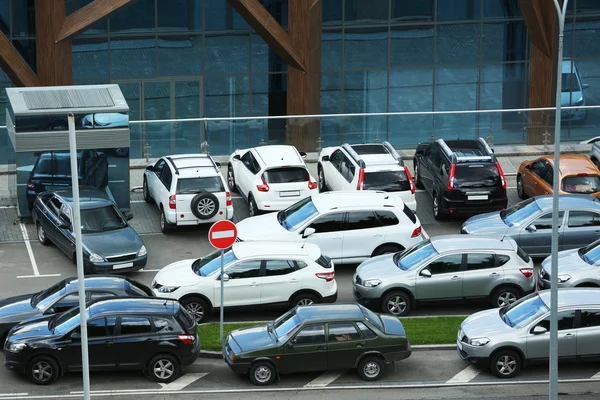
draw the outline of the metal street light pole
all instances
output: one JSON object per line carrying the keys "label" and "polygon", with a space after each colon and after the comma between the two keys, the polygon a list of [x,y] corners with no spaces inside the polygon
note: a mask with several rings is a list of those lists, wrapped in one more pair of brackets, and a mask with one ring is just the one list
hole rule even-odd
{"label": "metal street light pole", "polygon": [[[558,296],[558,260],[557,255],[558,251],[559,201],[559,173],[555,172],[553,178],[553,202],[552,225],[551,260],[551,286],[550,325],[550,336],[549,351],[550,355],[549,376],[549,400],[558,400],[558,339],[557,318]],[[564,28],[568,0],[563,0],[561,5],[559,0],[553,0],[558,15],[559,35],[557,62],[557,77],[555,123],[554,150],[554,171],[559,171],[560,155],[561,117],[562,77],[562,68]]]}
{"label": "metal street light pole", "polygon": [[75,238],[79,302],[81,341],[82,365],[84,400],[90,400],[89,358],[88,351],[87,317],[86,312],[85,289],[84,273],[82,249],[81,218],[80,211],[79,184],[77,162],[76,139],[76,135],[74,115],[69,112],[68,119],[70,158],[72,181],[72,193],[74,206],[73,211],[72,225]]}

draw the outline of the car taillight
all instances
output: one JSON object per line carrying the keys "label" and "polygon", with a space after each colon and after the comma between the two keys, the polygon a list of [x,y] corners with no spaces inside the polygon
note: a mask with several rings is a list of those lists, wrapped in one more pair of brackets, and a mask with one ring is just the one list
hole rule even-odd
{"label": "car taillight", "polygon": [[230,192],[226,192],[226,206],[232,206],[232,199],[231,194]]}
{"label": "car taillight", "polygon": [[414,238],[420,236],[422,232],[422,228],[423,227],[419,226],[413,232],[411,236],[411,238]]}
{"label": "car taillight", "polygon": [[415,193],[415,187],[414,182],[407,166],[404,166],[404,169],[410,184],[411,195]]}
{"label": "car taillight", "polygon": [[363,190],[364,186],[364,170],[362,167],[359,172],[359,176],[357,186],[357,190]]}
{"label": "car taillight", "polygon": [[179,340],[185,345],[188,345],[193,343],[195,339],[194,336],[195,335],[185,334],[182,334],[178,335]]}
{"label": "car taillight", "polygon": [[520,269],[520,271],[526,278],[531,278],[533,275],[533,269],[531,268],[524,268]]}
{"label": "car taillight", "polygon": [[317,182],[314,182],[312,181],[310,176],[309,175],[308,182],[308,186],[309,190],[313,190],[317,188],[318,186]]}
{"label": "car taillight", "polygon": [[257,185],[257,190],[261,192],[268,192],[270,189],[267,183],[264,178],[264,177],[261,176],[261,179],[263,184],[261,185]]}
{"label": "car taillight", "polygon": [[455,164],[451,164],[448,182],[448,188],[447,186],[448,191],[452,191],[454,186],[455,176],[456,166]]}
{"label": "car taillight", "polygon": [[502,169],[499,162],[496,162],[496,166],[501,179],[502,187],[504,190],[507,187],[505,177]]}
{"label": "car taillight", "polygon": [[173,195],[169,196],[169,208],[172,209],[176,209],[176,195]]}
{"label": "car taillight", "polygon": [[330,282],[334,280],[335,278],[335,272],[328,272],[324,273],[316,273],[315,276],[321,279],[325,279],[326,282]]}
{"label": "car taillight", "polygon": [[35,184],[34,180],[29,180],[27,183],[27,188],[29,189],[33,189],[35,188]]}

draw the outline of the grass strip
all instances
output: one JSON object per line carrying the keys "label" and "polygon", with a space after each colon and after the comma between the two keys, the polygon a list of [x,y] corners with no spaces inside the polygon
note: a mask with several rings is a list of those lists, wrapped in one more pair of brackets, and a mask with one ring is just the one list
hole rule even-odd
{"label": "grass strip", "polygon": [[[464,317],[433,317],[413,318],[407,317],[401,319],[406,331],[408,337],[412,345],[454,344],[456,340],[456,335]],[[221,347],[219,341],[219,323],[208,323],[199,325],[198,330],[202,350],[221,351]],[[226,323],[224,326],[224,337],[231,331],[249,326],[258,325],[253,323]]]}

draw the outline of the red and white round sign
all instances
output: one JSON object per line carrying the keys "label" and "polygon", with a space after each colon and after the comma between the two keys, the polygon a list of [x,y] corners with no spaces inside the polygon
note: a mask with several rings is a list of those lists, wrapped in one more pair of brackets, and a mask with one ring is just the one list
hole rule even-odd
{"label": "red and white round sign", "polygon": [[210,244],[214,247],[218,249],[224,249],[228,248],[233,245],[236,240],[237,236],[237,229],[234,223],[228,220],[223,220],[217,222],[212,225],[209,231],[208,236]]}

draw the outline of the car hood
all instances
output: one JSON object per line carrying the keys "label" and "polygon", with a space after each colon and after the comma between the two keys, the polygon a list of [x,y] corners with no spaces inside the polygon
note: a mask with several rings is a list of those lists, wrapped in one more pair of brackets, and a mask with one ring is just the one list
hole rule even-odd
{"label": "car hood", "polygon": [[5,299],[0,301],[0,323],[15,322],[19,322],[25,319],[38,315],[37,309],[31,306],[31,299],[34,294],[25,294],[27,295],[22,295]]}
{"label": "car hood", "polygon": [[265,349],[273,347],[277,345],[277,343],[273,335],[268,332],[268,325],[264,325],[260,325],[239,329],[231,332],[230,336],[241,349],[242,352],[246,352],[261,349]]}
{"label": "car hood", "polygon": [[401,274],[407,272],[397,267],[393,260],[394,254],[386,254],[381,256],[377,256],[369,259],[360,264],[356,270],[357,274],[361,279],[363,281],[371,279],[379,279],[387,277],[393,274]]}
{"label": "car hood", "polygon": [[[573,249],[571,250],[562,251],[558,253],[558,269],[559,273],[565,273],[592,268],[595,268],[584,261],[579,255],[579,249]],[[549,256],[542,262],[541,266],[550,276],[551,268],[551,256]]]}
{"label": "car hood", "polygon": [[192,269],[192,264],[197,260],[193,259],[186,259],[169,264],[160,270],[155,277],[155,282],[163,286],[172,286],[177,287],[195,285],[204,278],[196,274]]}
{"label": "car hood", "polygon": [[496,308],[475,313],[465,319],[461,325],[461,328],[464,334],[470,339],[474,338],[496,336],[501,335],[512,330],[512,328],[502,321],[499,314],[500,308]]}
{"label": "car hood", "polygon": [[500,216],[500,212],[492,212],[478,215],[471,217],[466,221],[464,223],[460,232],[471,234],[494,233],[503,233],[507,231],[509,227],[504,222]]}
{"label": "car hood", "polygon": [[127,227],[108,231],[83,234],[83,244],[89,252],[96,253],[104,257],[111,257],[126,254],[137,253],[143,244],[141,239],[132,227],[128,226]]}
{"label": "car hood", "polygon": [[236,224],[238,238],[244,241],[259,241],[266,240],[289,241],[293,241],[298,237],[297,233],[291,232],[281,226],[277,219],[277,212],[273,212],[258,216],[247,218],[241,221]]}
{"label": "car hood", "polygon": [[53,334],[48,327],[48,322],[54,316],[44,316],[46,317],[32,319],[31,321],[27,321],[17,325],[11,333],[7,340],[11,342],[25,342],[34,340],[38,338],[53,336]]}

